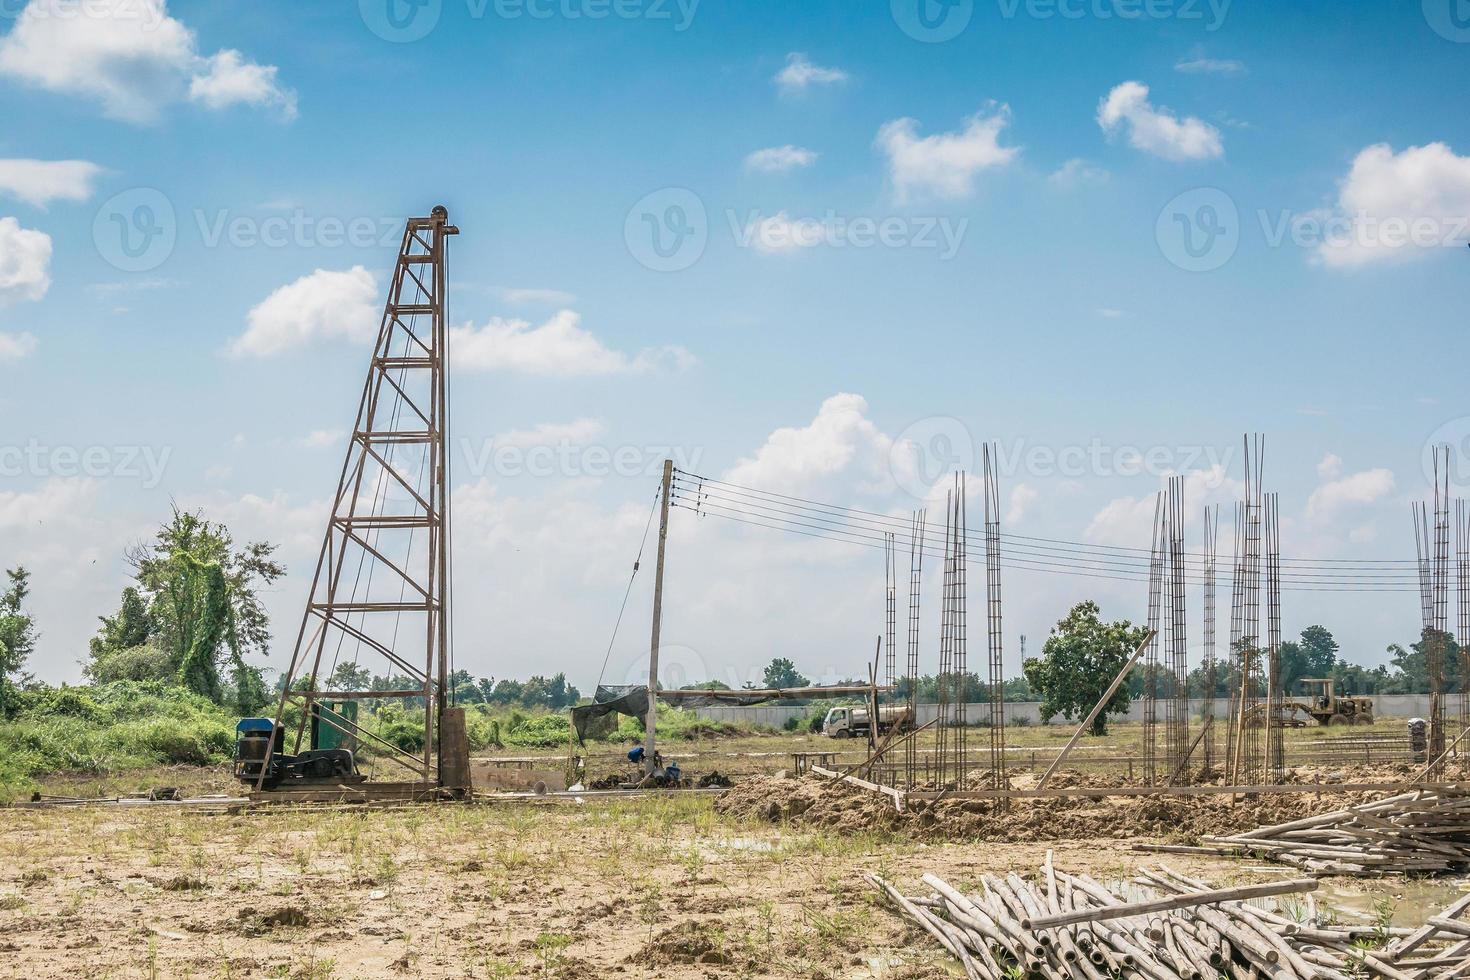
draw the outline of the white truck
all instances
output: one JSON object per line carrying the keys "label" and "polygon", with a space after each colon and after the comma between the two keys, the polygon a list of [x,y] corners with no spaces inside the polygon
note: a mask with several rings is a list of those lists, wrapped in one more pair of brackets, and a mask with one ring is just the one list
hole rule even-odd
{"label": "white truck", "polygon": [[[823,720],[822,732],[825,736],[840,739],[867,736],[871,727],[870,710],[867,706],[843,706],[831,708]],[[880,705],[878,712],[878,735],[885,735],[896,726],[901,733],[912,728],[913,716],[907,705],[899,704]]]}

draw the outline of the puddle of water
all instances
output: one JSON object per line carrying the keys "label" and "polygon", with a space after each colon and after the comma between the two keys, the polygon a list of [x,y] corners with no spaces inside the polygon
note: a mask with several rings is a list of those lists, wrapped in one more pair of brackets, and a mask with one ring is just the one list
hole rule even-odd
{"label": "puddle of water", "polygon": [[[1387,878],[1352,880],[1323,880],[1311,897],[1319,909],[1334,909],[1342,921],[1378,922],[1380,902],[1389,902],[1392,908],[1392,925],[1416,928],[1470,891],[1470,878],[1452,878],[1416,879]],[[1250,899],[1247,903],[1269,911],[1280,911],[1289,918],[1300,919],[1305,916],[1306,902],[1303,896],[1283,896],[1279,898]],[[1131,881],[1115,880],[1105,882],[1105,887],[1129,901],[1140,901],[1152,895]],[[1271,867],[1251,870],[1278,872],[1296,870]]]}
{"label": "puddle of water", "polygon": [[1377,920],[1377,904],[1386,901],[1392,903],[1394,925],[1416,927],[1423,924],[1429,916],[1436,915],[1470,890],[1470,878],[1436,878],[1432,879],[1366,879],[1354,881],[1324,881],[1316,894],[1318,903],[1336,909],[1345,915],[1370,920]]}

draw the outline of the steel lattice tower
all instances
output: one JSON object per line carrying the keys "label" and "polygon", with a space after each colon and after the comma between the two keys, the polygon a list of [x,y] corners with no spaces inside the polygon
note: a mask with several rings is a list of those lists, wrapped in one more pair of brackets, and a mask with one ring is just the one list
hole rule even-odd
{"label": "steel lattice tower", "polygon": [[379,664],[389,678],[403,678],[397,689],[329,692],[334,699],[420,699],[423,706],[424,748],[421,756],[408,753],[352,721],[323,712],[320,720],[371,745],[381,757],[393,759],[423,781],[437,780],[436,726],[446,703],[450,669],[448,440],[449,436],[446,243],[458,231],[441,205],[425,217],[409,218],[406,225],[302,621],[277,708],[274,725],[280,730],[288,705],[300,703],[302,720],[296,729],[296,752],[312,705],[328,693],[320,687],[337,662]]}

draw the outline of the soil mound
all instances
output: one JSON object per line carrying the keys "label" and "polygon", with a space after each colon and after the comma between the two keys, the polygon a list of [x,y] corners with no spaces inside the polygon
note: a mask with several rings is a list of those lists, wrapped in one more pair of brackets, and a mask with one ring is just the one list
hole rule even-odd
{"label": "soil mound", "polygon": [[1011,800],[1009,811],[999,813],[993,800],[909,801],[907,812],[899,814],[887,797],[817,777],[801,779],[757,778],[739,784],[714,802],[716,811],[726,816],[818,827],[844,833],[899,831],[928,840],[980,840],[1014,843],[1077,839],[1152,837],[1193,844],[1201,834],[1226,835],[1336,809],[1359,801],[1359,795],[1342,794],[1261,796],[1232,803],[1228,797],[1121,797]]}

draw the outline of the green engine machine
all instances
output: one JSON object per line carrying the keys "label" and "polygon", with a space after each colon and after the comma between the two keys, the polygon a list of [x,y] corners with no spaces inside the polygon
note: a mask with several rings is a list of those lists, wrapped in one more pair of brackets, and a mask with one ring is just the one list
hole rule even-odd
{"label": "green engine machine", "polygon": [[[358,772],[355,761],[355,740],[342,729],[356,726],[357,702],[313,702],[310,720],[310,750],[291,756],[284,752],[285,729],[275,727],[270,718],[246,718],[237,723],[234,768],[236,778],[249,785],[260,784],[263,789],[275,789],[283,783],[323,783],[362,782],[366,778]],[[261,770],[265,768],[265,778],[261,780]]]}

